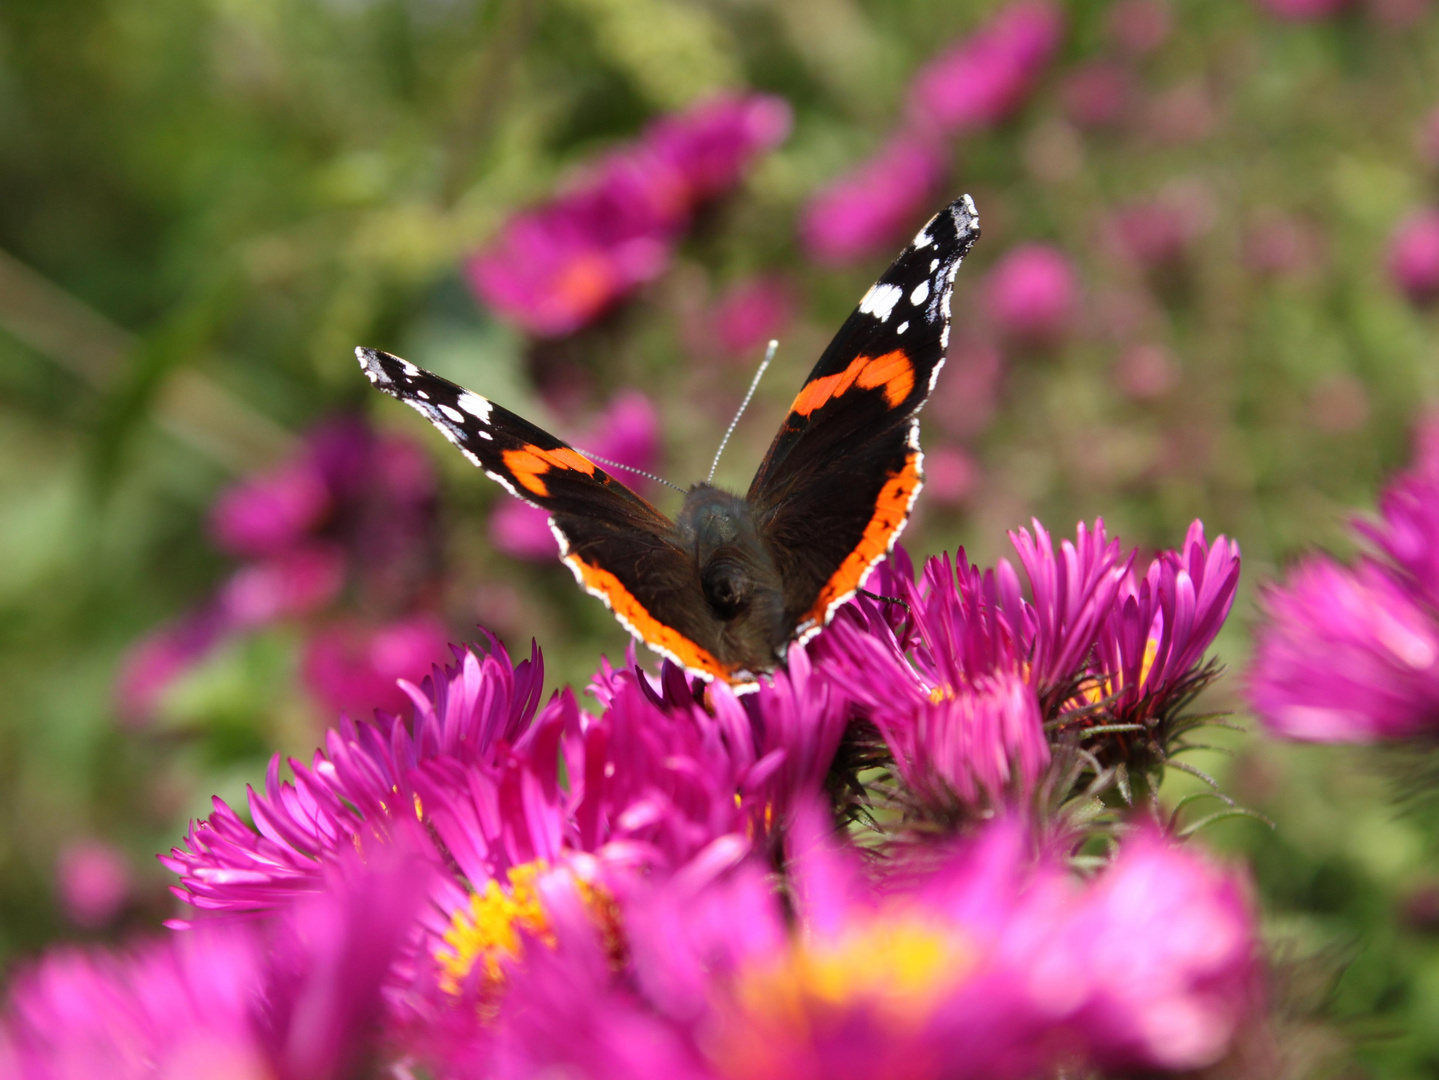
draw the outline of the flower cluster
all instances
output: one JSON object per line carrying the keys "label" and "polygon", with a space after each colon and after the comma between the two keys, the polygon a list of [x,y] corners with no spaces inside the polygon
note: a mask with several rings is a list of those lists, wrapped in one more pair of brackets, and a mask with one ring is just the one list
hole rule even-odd
{"label": "flower cluster", "polygon": [[1141,806],[1105,826],[1112,855],[1085,878],[1067,860],[1087,839],[1047,828],[1035,790],[1080,781],[1054,764],[1084,743],[1091,800],[1110,759],[1157,770],[1180,703],[1207,674],[1203,656],[1229,609],[1238,572],[1238,549],[1194,526],[1180,549],[1157,555],[1143,575],[1099,521],[1057,546],[1041,526],[1011,534],[1017,559],[986,571],[946,556],[929,560],[918,582],[901,549],[869,581],[895,602],[860,598],[750,695],[688,677],[679,667],[600,666],[589,686],[593,713],[568,689],[546,696],[539,648],[516,664],[493,636],[417,683],[400,679],[409,715],[380,709],[371,721],[342,720],[310,762],[276,759],[243,816],[221,800],[164,859],[192,916],[172,922],[170,939],[118,955],[58,953],[16,979],[0,1037],[0,1064],[19,1077],[182,1075],[221,1059],[239,1076],[355,1078],[385,1067],[441,1078],[554,1076],[708,1078],[896,1074],[942,1078],[1020,1078],[1075,1070],[1186,1071],[1218,1063],[1264,1012],[1253,912],[1243,879],[1172,840]]}
{"label": "flower cluster", "polygon": [[[436,575],[435,477],[425,454],[406,438],[378,435],[359,420],[343,419],[322,424],[310,433],[299,453],[270,472],[244,481],[223,492],[211,510],[210,531],[217,548],[243,561],[207,603],[139,642],[125,658],[116,686],[117,710],[130,723],[144,723],[154,715],[168,686],[225,640],[283,621],[303,621],[308,629],[303,671],[307,686],[329,710],[400,707],[405,699],[394,690],[396,677],[418,677],[445,654],[446,626],[418,602]],[[380,616],[363,618],[338,614],[339,600],[348,590],[365,609]]]}
{"label": "flower cluster", "polygon": [[913,215],[929,202],[948,165],[942,139],[990,128],[1011,117],[1029,97],[1060,45],[1064,22],[1062,12],[1047,0],[1020,0],[1000,10],[975,33],[934,58],[913,80],[902,126],[874,156],[814,195],[802,215],[801,236],[810,255],[824,262],[844,264],[888,246],[904,230],[917,224]]}
{"label": "flower cluster", "polygon": [[1432,423],[1421,435],[1417,459],[1409,470],[1395,478],[1381,496],[1378,521],[1356,523],[1356,532],[1378,550],[1349,567],[1323,555],[1308,557],[1293,570],[1284,583],[1270,587],[1263,596],[1264,615],[1249,679],[1249,698],[1254,709],[1272,730],[1289,738],[1325,742],[1362,742],[1430,735],[1439,729],[1439,464]]}
{"label": "flower cluster", "polygon": [[471,287],[484,303],[535,337],[565,336],[586,325],[635,288],[657,277],[668,264],[673,248],[698,206],[735,186],[755,157],[783,141],[790,127],[790,109],[781,99],[760,95],[719,97],[653,123],[636,143],[612,152],[584,172],[568,189],[549,202],[510,218],[492,243],[469,260],[467,271]]}

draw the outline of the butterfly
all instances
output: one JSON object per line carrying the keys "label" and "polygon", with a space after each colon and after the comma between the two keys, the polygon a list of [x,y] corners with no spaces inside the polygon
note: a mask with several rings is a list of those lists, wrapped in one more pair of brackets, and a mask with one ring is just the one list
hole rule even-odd
{"label": "butterfly", "polygon": [[704,483],[692,484],[674,521],[580,452],[519,416],[405,360],[371,348],[355,352],[372,385],[418,410],[473,463],[512,494],[548,512],[563,560],[586,591],[603,601],[630,634],[702,679],[726,681],[738,693],[758,687],[757,676],[781,664],[790,641],[806,642],[860,589],[872,568],[890,552],[924,483],[917,414],[932,391],[948,348],[952,286],[959,263],[980,235],[975,206],[966,194],[931,219],[869,290],[820,357],[791,406],[744,497]]}

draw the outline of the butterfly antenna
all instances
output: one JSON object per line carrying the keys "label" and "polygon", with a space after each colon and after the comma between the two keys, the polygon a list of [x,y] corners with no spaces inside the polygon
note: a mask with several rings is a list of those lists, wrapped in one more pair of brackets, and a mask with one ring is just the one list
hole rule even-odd
{"label": "butterfly antenna", "polygon": [[723,452],[731,436],[752,398],[762,377],[777,351],[778,341],[771,338],[765,356],[750,385],[747,393],[724,435],[711,466],[706,484],[712,480]]}
{"label": "butterfly antenna", "polygon": [[574,449],[588,459],[635,473],[656,482],[682,492],[686,490],[682,487],[644,470],[602,457],[576,447]]}

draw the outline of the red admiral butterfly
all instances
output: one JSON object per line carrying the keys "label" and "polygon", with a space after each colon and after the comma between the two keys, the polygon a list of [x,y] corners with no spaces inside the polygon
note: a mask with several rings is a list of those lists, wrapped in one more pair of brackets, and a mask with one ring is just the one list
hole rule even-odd
{"label": "red admiral butterfly", "polygon": [[743,498],[701,482],[691,487],[674,522],[582,454],[514,413],[408,362],[375,349],[355,350],[371,383],[421,412],[474,463],[513,494],[548,512],[564,560],[585,590],[602,600],[634,636],[705,680],[719,678],[741,691],[756,687],[756,674],[775,668],[791,640],[805,641],[823,627],[897,541],[923,483],[917,414],[933,388],[948,346],[951,292],[957,267],[980,233],[971,198],[963,195],[930,221],[863,297],[810,373]]}

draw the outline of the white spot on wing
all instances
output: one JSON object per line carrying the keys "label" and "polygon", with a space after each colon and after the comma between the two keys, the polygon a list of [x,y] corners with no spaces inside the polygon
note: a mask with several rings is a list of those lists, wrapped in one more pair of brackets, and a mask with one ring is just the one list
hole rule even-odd
{"label": "white spot on wing", "polygon": [[873,316],[881,322],[886,322],[903,293],[899,286],[883,283],[875,283],[865,295],[859,306],[859,311]]}
{"label": "white spot on wing", "polygon": [[914,238],[913,243],[914,248],[919,249],[923,249],[933,243],[933,239],[928,230],[928,222],[926,226],[919,231]]}
{"label": "white spot on wing", "polygon": [[415,378],[419,376],[422,370],[409,361],[401,360],[402,367],[406,376],[411,378]]}
{"label": "white spot on wing", "polygon": [[910,295],[910,303],[914,306],[921,306],[929,296],[929,282],[926,280],[919,283],[912,291]]}
{"label": "white spot on wing", "polygon": [[457,402],[460,408],[488,424],[492,406],[488,400],[466,390],[459,397]]}
{"label": "white spot on wing", "polygon": [[438,408],[442,414],[455,423],[463,423],[465,418],[463,414],[457,409],[445,404],[439,404]]}
{"label": "white spot on wing", "polygon": [[931,260],[929,270],[932,274],[940,265],[940,260],[937,258]]}
{"label": "white spot on wing", "polygon": [[909,321],[906,320],[897,327],[897,333],[901,334],[905,333],[909,325]]}

